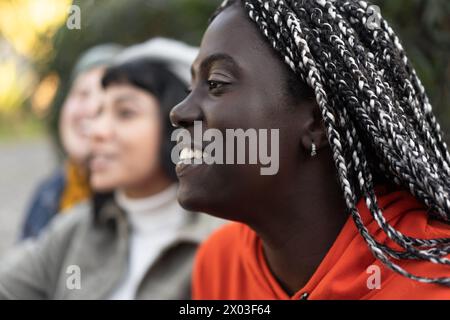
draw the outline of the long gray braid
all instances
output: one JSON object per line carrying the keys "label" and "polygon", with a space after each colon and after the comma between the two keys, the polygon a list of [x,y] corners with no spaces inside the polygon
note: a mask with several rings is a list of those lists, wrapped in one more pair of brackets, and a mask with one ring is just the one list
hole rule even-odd
{"label": "long gray braid", "polygon": [[[394,260],[413,259],[428,261],[437,264],[450,265],[450,238],[420,239],[406,236],[391,226],[386,220],[378,204],[374,189],[374,176],[381,175],[407,189],[427,206],[430,215],[445,222],[450,222],[450,156],[426,93],[399,40],[392,29],[379,13],[372,11],[368,2],[349,0],[225,0],[215,13],[212,19],[231,4],[240,3],[271,45],[299,78],[311,87],[321,112],[346,205],[360,233],[376,258],[393,271],[420,282],[441,284],[450,286],[450,277],[431,278],[412,274],[400,267]],[[372,216],[387,236],[404,250],[395,250],[377,241],[366,228],[356,207],[358,194],[363,196]],[[374,13],[380,24],[378,28],[369,27],[368,20]]]}

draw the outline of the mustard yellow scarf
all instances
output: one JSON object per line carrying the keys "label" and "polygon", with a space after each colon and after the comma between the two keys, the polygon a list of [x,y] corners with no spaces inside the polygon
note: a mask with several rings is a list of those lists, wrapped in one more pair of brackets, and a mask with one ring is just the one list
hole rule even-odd
{"label": "mustard yellow scarf", "polygon": [[66,211],[74,206],[80,202],[89,198],[91,193],[86,172],[76,164],[69,160],[65,165],[66,183],[61,197],[60,204],[60,211],[62,212]]}

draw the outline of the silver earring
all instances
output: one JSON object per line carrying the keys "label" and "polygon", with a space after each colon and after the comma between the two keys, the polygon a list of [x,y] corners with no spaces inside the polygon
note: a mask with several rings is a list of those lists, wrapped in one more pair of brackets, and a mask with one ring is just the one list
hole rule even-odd
{"label": "silver earring", "polygon": [[316,146],[314,142],[312,142],[311,149],[311,157],[313,157],[317,155]]}

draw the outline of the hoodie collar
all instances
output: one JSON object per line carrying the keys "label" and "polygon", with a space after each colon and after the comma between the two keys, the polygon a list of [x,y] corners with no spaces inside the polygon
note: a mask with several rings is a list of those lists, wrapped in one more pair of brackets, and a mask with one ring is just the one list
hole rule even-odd
{"label": "hoodie collar", "polygon": [[[377,291],[368,287],[367,282],[370,266],[376,266],[380,268],[383,283],[391,281],[393,277],[398,275],[382,265],[380,261],[376,259],[357,229],[353,220],[350,216],[330,249],[306,285],[291,297],[283,290],[271,272],[264,258],[261,239],[255,234],[246,236],[245,254],[255,257],[251,263],[254,275],[260,283],[278,299],[339,299],[364,299],[369,297]],[[426,207],[418,201],[406,190],[393,190],[383,185],[375,188],[378,204],[386,221],[399,231],[411,237],[424,238],[429,238],[438,234],[431,232]],[[395,249],[399,249],[378,226],[362,197],[357,204],[357,208],[364,224],[369,231],[378,241]],[[252,249],[253,253],[247,252]]]}

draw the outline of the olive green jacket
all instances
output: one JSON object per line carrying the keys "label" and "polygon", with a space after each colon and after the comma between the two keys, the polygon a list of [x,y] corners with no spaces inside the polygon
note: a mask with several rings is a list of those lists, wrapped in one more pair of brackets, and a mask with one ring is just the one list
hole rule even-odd
{"label": "olive green jacket", "polygon": [[[130,227],[125,214],[111,199],[99,210],[98,214],[92,214],[91,206],[87,203],[80,204],[71,213],[58,215],[43,234],[35,240],[28,240],[20,244],[0,259],[0,299],[107,299],[113,292],[126,273],[129,250]],[[156,261],[149,269],[140,284],[136,294],[136,299],[189,299],[192,264],[197,247],[223,220],[213,218],[206,215],[184,211],[180,207],[180,214],[188,215],[187,221],[179,232],[175,241],[162,252]]]}

